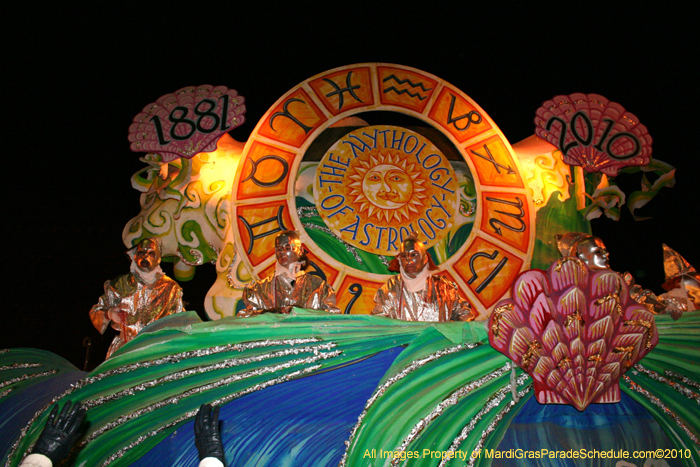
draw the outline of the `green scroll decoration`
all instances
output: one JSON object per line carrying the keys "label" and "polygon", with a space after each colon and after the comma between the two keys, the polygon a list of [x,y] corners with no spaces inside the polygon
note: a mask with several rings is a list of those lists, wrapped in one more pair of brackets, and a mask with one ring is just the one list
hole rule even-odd
{"label": "green scroll decoration", "polygon": [[219,141],[216,152],[201,153],[190,159],[181,158],[164,164],[158,154],[148,154],[140,159],[148,165],[132,176],[132,186],[142,193],[140,198],[141,212],[126,225],[122,235],[125,244],[130,247],[149,237],[160,237],[162,241],[164,261],[176,261],[175,276],[180,281],[192,279],[194,272],[194,266],[217,261],[220,252],[226,244],[232,242],[231,223],[228,212],[232,180],[238,165],[242,145],[226,135]]}
{"label": "green scroll decoration", "polygon": [[[650,217],[641,217],[634,212],[645,205],[655,197],[661,189],[665,187],[672,188],[675,184],[675,168],[665,162],[653,159],[648,165],[639,167],[627,167],[620,170],[620,174],[629,174],[642,172],[641,189],[626,196],[616,183],[616,178],[608,178],[600,173],[587,174],[583,177],[576,177],[577,190],[584,192],[586,200],[584,205],[579,210],[585,219],[590,220],[604,215],[612,220],[619,220],[621,207],[626,204],[629,211],[633,218],[638,221],[650,219]],[[658,178],[652,183],[648,178],[647,173],[653,173]]]}

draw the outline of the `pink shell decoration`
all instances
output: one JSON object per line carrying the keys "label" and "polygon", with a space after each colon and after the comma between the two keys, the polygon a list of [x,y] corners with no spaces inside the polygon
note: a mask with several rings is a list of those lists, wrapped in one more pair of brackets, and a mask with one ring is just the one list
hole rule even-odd
{"label": "pink shell decoration", "polygon": [[557,96],[546,102],[537,110],[535,120],[537,135],[559,148],[563,155],[564,162],[570,165],[580,166],[588,172],[600,172],[615,177],[620,169],[627,166],[642,166],[650,163],[652,151],[652,139],[644,125],[640,124],[638,118],[624,109],[621,105],[596,94],[576,94]]}
{"label": "pink shell decoration", "polygon": [[653,314],[630,297],[626,283],[619,274],[611,270],[592,271],[577,258],[566,257],[559,260],[546,271],[534,269],[522,273],[512,284],[511,298],[499,301],[489,319],[489,340],[493,348],[510,358],[533,377],[537,401],[544,404],[569,404],[582,411],[591,403],[611,403],[620,401],[619,382],[621,375],[653,349],[658,340]]}
{"label": "pink shell decoration", "polygon": [[215,150],[217,140],[225,133],[242,124],[245,120],[244,115],[245,111],[244,100],[235,90],[222,86],[201,85],[185,87],[173,93],[167,94],[147,106],[135,116],[129,128],[130,149],[135,152],[150,152],[160,154],[165,163],[181,157],[191,158],[200,152],[210,152]]}

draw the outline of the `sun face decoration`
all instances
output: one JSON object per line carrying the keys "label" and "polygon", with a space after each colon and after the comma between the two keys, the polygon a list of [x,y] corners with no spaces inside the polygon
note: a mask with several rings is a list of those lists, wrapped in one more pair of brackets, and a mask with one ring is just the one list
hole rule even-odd
{"label": "sun face decoration", "polygon": [[354,181],[349,184],[350,189],[349,194],[354,197],[353,202],[359,205],[359,212],[366,212],[369,218],[374,217],[378,220],[401,222],[410,218],[411,213],[418,213],[418,209],[422,207],[426,189],[422,186],[425,182],[415,164],[409,164],[405,158],[401,158],[397,153],[394,157],[390,154],[383,155],[379,152],[378,157],[370,156],[368,160],[359,160],[354,169],[354,173],[348,174],[348,179]]}
{"label": "sun face decoration", "polygon": [[314,194],[318,211],[327,226],[344,241],[376,254],[395,255],[403,238],[414,230],[428,241],[428,247],[438,241],[453,226],[458,200],[458,183],[453,168],[445,155],[427,138],[406,128],[387,125],[366,126],[350,132],[329,148],[317,167],[314,185]]}

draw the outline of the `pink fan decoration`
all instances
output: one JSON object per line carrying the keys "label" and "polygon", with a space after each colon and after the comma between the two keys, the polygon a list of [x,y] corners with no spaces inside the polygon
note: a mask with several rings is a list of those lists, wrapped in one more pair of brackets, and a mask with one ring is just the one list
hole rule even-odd
{"label": "pink fan decoration", "polygon": [[173,93],[167,94],[145,107],[142,112],[135,116],[129,128],[129,138],[131,150],[135,152],[149,152],[161,154],[163,162],[169,162],[180,157],[191,158],[200,152],[209,152],[215,150],[217,140],[225,133],[242,124],[245,120],[244,115],[245,111],[244,100],[235,90],[222,86],[201,85],[185,87]]}
{"label": "pink fan decoration", "polygon": [[628,112],[620,105],[596,94],[576,94],[557,96],[546,102],[537,110],[535,120],[537,135],[559,148],[567,165],[581,166],[588,172],[600,172],[615,177],[620,169],[627,166],[642,166],[650,163],[652,151],[652,139],[645,126],[641,124],[636,116]]}
{"label": "pink fan decoration", "polygon": [[658,342],[655,322],[652,314],[643,306],[636,303],[630,296],[625,282],[619,274],[610,270],[592,271],[578,258],[567,257],[559,260],[546,271],[534,269],[522,273],[512,285],[511,298],[499,301],[489,319],[489,340],[493,348],[506,355],[532,376],[538,402],[545,404],[570,404],[581,412],[591,403],[614,403],[620,400],[619,377],[646,355]]}

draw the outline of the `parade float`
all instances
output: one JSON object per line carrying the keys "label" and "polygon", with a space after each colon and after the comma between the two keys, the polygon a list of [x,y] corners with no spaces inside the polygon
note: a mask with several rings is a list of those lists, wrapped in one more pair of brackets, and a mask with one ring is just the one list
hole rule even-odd
{"label": "parade float", "polygon": [[[128,129],[132,150],[143,153],[144,168],[131,178],[140,195],[141,213],[125,225],[122,238],[129,249],[147,238],[158,238],[164,261],[174,261],[175,276],[185,290],[200,264],[214,263],[218,277],[205,298],[206,323],[193,312],[173,314],[150,324],[91,373],[82,372],[52,353],[13,348],[0,352],[0,454],[4,466],[18,466],[39,435],[53,403],[72,400],[87,407],[86,428],[67,465],[197,465],[192,424],[201,403],[218,404],[227,465],[573,465],[642,465],[653,456],[661,466],[700,464],[699,313],[687,307],[676,315],[662,314],[638,297],[650,295],[615,271],[593,271],[558,243],[556,235],[591,234],[591,220],[602,215],[615,219],[625,204],[632,214],[675,180],[673,168],[651,157],[651,137],[635,115],[596,93],[555,96],[534,113],[535,135],[512,145],[487,113],[463,91],[429,73],[401,65],[366,63],[337,68],[306,79],[278,99],[257,123],[246,142],[237,142],[226,133],[245,122],[244,98],[230,88],[205,85],[182,88],[146,106]],[[371,315],[376,291],[392,274],[388,268],[405,236],[419,232],[440,274],[452,281],[478,317],[475,321],[439,323],[398,321]],[[340,315],[311,310],[237,318],[245,285],[275,270],[275,234],[296,229],[307,251],[311,271],[335,288]],[[642,190],[624,194],[614,179],[641,175]],[[681,286],[680,304],[690,304],[687,290]]]}

